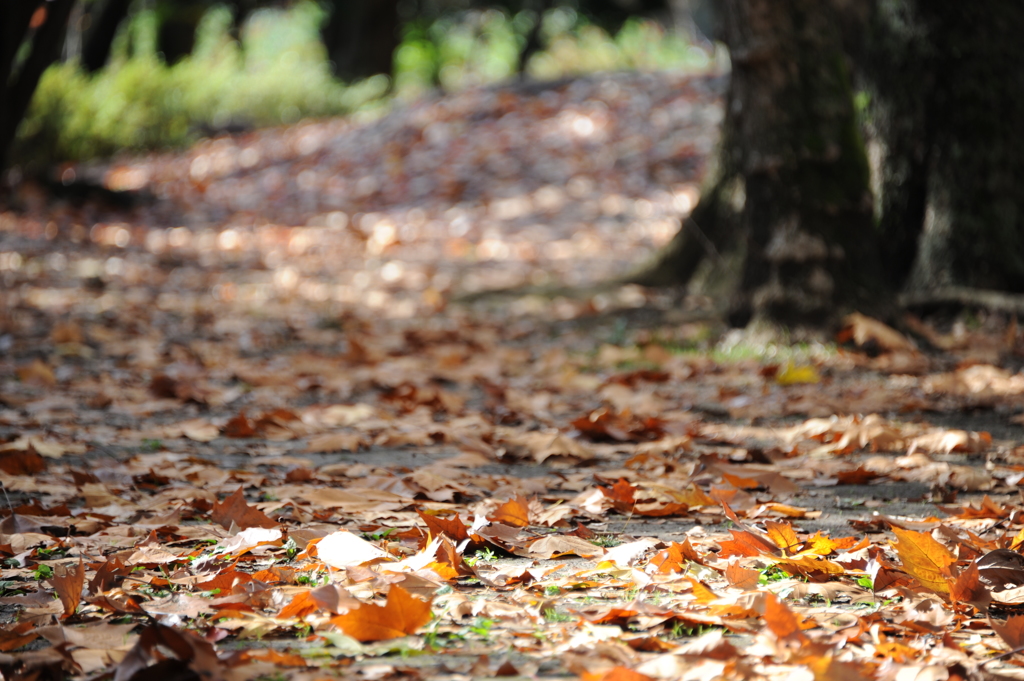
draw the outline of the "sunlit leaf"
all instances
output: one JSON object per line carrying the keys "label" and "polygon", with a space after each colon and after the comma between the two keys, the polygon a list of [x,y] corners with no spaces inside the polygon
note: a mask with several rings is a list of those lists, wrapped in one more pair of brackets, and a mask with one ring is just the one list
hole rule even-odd
{"label": "sunlit leaf", "polygon": [[384,606],[366,603],[341,615],[331,618],[331,622],[349,636],[361,642],[378,641],[397,638],[415,633],[431,619],[431,603],[416,599],[400,586],[395,585],[389,590],[387,600]]}
{"label": "sunlit leaf", "polygon": [[893,527],[892,530],[898,539],[895,548],[903,564],[903,569],[926,587],[939,593],[949,593],[950,589],[947,568],[957,561],[945,546],[936,541],[929,533],[919,532]]}

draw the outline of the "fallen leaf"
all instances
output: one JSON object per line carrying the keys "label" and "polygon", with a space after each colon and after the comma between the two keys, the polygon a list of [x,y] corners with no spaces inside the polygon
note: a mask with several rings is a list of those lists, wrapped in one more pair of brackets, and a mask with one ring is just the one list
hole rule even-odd
{"label": "fallen leaf", "polygon": [[844,327],[837,340],[841,343],[851,340],[861,349],[871,352],[916,352],[916,346],[903,335],[894,329],[877,320],[857,312],[846,315],[843,321]]}
{"label": "fallen leaf", "polygon": [[78,565],[67,564],[56,569],[53,577],[47,581],[55,590],[64,609],[61,619],[66,619],[74,615],[82,598],[82,593],[85,582],[85,565],[80,558]]}
{"label": "fallen leaf", "polygon": [[39,633],[35,629],[35,623],[27,621],[0,627],[0,651],[7,652],[20,648],[30,643],[39,637]]}
{"label": "fallen leaf", "polygon": [[756,570],[742,567],[738,562],[732,562],[726,567],[725,576],[730,585],[745,591],[756,589],[759,583],[760,573]]}
{"label": "fallen leaf", "polygon": [[1002,640],[1008,645],[1011,650],[1017,650],[1024,647],[1024,615],[1010,616],[1005,622],[1001,624],[989,618],[989,625]]}
{"label": "fallen leaf", "polygon": [[1024,586],[1024,556],[1010,549],[995,549],[978,558],[971,566],[976,570],[978,580],[985,586],[995,591],[999,591],[1014,587]]}
{"label": "fallen leaf", "polygon": [[815,384],[821,382],[821,377],[816,368],[810,365],[797,366],[792,364],[787,364],[786,367],[775,376],[775,382],[782,386],[802,384]]}
{"label": "fallen leaf", "polygon": [[992,599],[990,591],[981,581],[978,563],[974,562],[967,569],[962,571],[950,584],[950,595],[953,601],[961,603],[967,603],[973,606],[980,612],[986,612]]}
{"label": "fallen leaf", "polygon": [[579,677],[580,681],[655,681],[652,677],[640,673],[623,666],[616,666],[606,671],[594,672],[584,672]]}
{"label": "fallen leaf", "polygon": [[230,528],[234,524],[242,530],[254,527],[267,528],[276,528],[279,524],[255,507],[247,504],[244,497],[241,486],[236,491],[221,502],[215,502],[211,511],[211,520],[226,528]]}
{"label": "fallen leaf", "polygon": [[604,555],[605,551],[602,547],[597,546],[578,537],[566,535],[556,535],[541,538],[530,545],[528,553],[533,559],[545,560],[555,557],[567,555],[575,555],[585,558],[589,558]]}
{"label": "fallen leaf", "polygon": [[431,620],[431,602],[418,600],[400,586],[394,585],[390,588],[384,607],[369,603],[365,603],[341,615],[331,618],[331,622],[348,635],[360,642],[387,640],[413,634]]}
{"label": "fallen leaf", "polygon": [[530,514],[527,500],[523,496],[519,495],[499,506],[489,517],[490,520],[517,527],[525,527],[529,525],[529,518]]}
{"label": "fallen leaf", "polygon": [[773,594],[769,593],[765,597],[765,606],[764,619],[767,626],[774,635],[781,640],[790,640],[800,642],[807,642],[806,637],[803,633],[797,616]]}
{"label": "fallen leaf", "polygon": [[151,624],[140,632],[138,641],[116,668],[114,676],[116,681],[145,678],[139,674],[148,669],[165,678],[183,678],[218,679],[225,678],[227,671],[211,644],[191,632],[178,630],[159,624]]}
{"label": "fallen leaf", "polygon": [[371,543],[348,531],[337,531],[323,538],[316,545],[317,557],[326,564],[335,568],[343,568],[358,565],[362,565],[372,561],[377,561],[390,558],[389,554]]}
{"label": "fallen leaf", "polygon": [[947,568],[955,563],[956,559],[948,550],[928,533],[909,530],[893,527],[892,530],[898,539],[895,548],[903,564],[903,569],[927,588],[938,593],[948,594],[950,590]]}

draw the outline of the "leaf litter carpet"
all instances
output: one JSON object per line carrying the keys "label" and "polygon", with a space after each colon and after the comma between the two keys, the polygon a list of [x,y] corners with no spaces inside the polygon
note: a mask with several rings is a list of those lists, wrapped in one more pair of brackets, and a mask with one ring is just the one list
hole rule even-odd
{"label": "leaf litter carpet", "polygon": [[[908,317],[914,340],[859,314],[849,317],[839,347],[751,348],[688,314],[705,304],[698,298],[627,287],[582,298],[545,294],[561,286],[584,287],[625,271],[667,240],[693,203],[719,118],[720,80],[631,73],[467,92],[399,108],[377,122],[325,121],[204,141],[188,151],[60,169],[64,183],[88,177],[140,197],[127,208],[117,195],[56,196],[28,182],[17,187],[0,218],[0,478],[7,498],[0,523],[0,670],[7,679],[389,679],[507,677],[607,679],[1018,679],[1024,641],[1023,452],[1016,441],[1024,392],[1021,336],[1013,321],[978,316],[939,329]],[[467,303],[466,294],[511,287],[519,293]]]}

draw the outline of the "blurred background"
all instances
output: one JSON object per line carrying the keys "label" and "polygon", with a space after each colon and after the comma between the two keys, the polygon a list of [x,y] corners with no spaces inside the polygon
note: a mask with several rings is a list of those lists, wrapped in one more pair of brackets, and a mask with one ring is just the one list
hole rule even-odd
{"label": "blurred background", "polygon": [[[57,59],[42,75],[12,147],[9,162],[28,171],[61,162],[107,157],[117,152],[183,147],[202,137],[335,115],[380,116],[395,102],[414,100],[434,91],[457,92],[471,87],[513,80],[550,80],[589,72],[637,69],[704,73],[721,68],[724,61],[709,38],[715,33],[707,2],[695,0],[243,0],[222,3],[207,0],[60,0],[44,3],[36,14],[70,3],[66,34]],[[34,16],[32,22],[42,25],[46,16]]]}

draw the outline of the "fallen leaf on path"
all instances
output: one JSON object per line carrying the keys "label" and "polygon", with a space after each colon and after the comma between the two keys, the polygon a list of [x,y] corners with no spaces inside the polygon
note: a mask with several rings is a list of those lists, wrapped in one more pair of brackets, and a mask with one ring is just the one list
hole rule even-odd
{"label": "fallen leaf on path", "polygon": [[331,618],[331,622],[349,636],[361,642],[379,641],[397,638],[415,633],[431,619],[431,602],[417,599],[400,586],[394,584],[389,591],[385,605],[381,606],[366,602],[342,615]]}
{"label": "fallen leaf on path", "polygon": [[317,556],[320,560],[334,568],[343,568],[367,563],[374,560],[390,559],[389,554],[365,540],[350,532],[344,531],[338,531],[327,536],[317,542],[316,547]]}
{"label": "fallen leaf on path", "polygon": [[243,530],[254,527],[267,528],[276,528],[279,524],[257,508],[246,503],[241,486],[236,491],[221,502],[214,503],[210,519],[226,528],[230,528],[233,524]]}
{"label": "fallen leaf on path", "polygon": [[898,539],[895,548],[903,564],[903,569],[927,588],[941,594],[946,594],[950,592],[948,568],[956,562],[955,557],[928,533],[902,529],[894,526],[892,530]]}
{"label": "fallen leaf on path", "polygon": [[529,547],[529,556],[535,559],[545,560],[555,557],[569,555],[576,555],[586,559],[604,555],[605,549],[577,537],[565,535],[543,537],[533,542]]}
{"label": "fallen leaf on path", "polygon": [[61,619],[67,619],[74,615],[82,598],[82,593],[85,582],[85,567],[83,562],[80,558],[78,565],[68,564],[56,569],[53,578],[47,581],[54,589],[57,594],[64,609]]}

